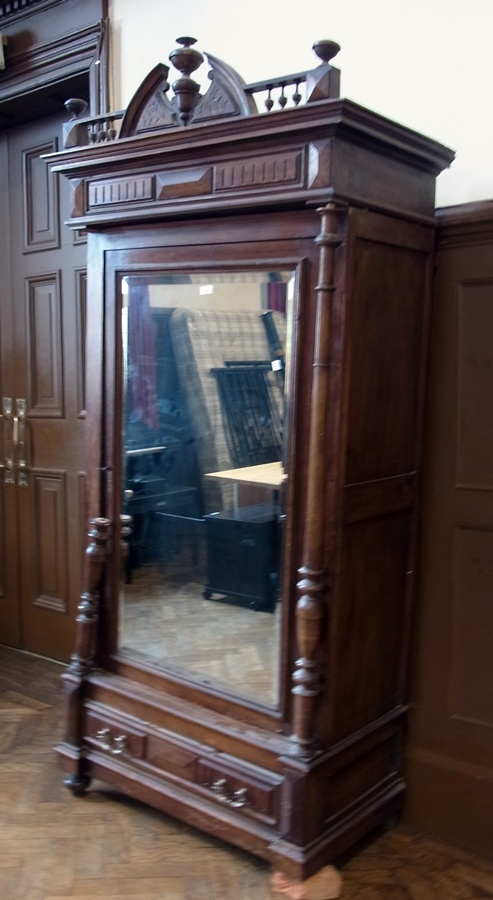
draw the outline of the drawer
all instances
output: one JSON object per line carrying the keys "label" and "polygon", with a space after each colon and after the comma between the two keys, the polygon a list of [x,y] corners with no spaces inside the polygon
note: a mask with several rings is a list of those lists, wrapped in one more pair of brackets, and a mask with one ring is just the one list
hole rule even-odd
{"label": "drawer", "polygon": [[92,709],[86,705],[84,731],[84,739],[86,743],[113,756],[123,756],[138,759],[144,759],[146,755],[147,736],[137,721],[133,722],[125,716],[120,717],[109,712]]}
{"label": "drawer", "polygon": [[282,784],[283,780],[280,775],[241,759],[220,752],[205,745],[117,712],[88,702],[85,711],[85,742],[90,746],[120,759],[127,764],[134,761],[175,783],[224,807],[256,820],[270,827],[278,825]]}
{"label": "drawer", "polygon": [[237,758],[211,750],[205,746],[169,733],[165,736],[161,734],[149,733],[146,758],[148,763],[180,781],[192,784],[205,796],[222,806],[239,811],[270,826],[276,825],[279,819],[280,797],[282,782],[281,776]]}
{"label": "drawer", "polygon": [[219,804],[231,809],[237,809],[269,826],[278,825],[282,782],[281,777],[238,761],[230,761],[199,758],[197,765],[196,782],[207,789]]}

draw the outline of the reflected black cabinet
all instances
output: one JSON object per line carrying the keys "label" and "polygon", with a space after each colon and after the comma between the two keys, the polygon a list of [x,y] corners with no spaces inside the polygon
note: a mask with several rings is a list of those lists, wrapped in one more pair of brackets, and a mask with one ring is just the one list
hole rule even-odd
{"label": "reflected black cabinet", "polygon": [[223,595],[233,602],[241,603],[258,610],[274,611],[278,586],[279,557],[282,527],[274,507],[268,504],[254,504],[210,513],[205,518],[205,528],[208,564],[207,571],[207,582],[204,594],[207,600],[215,594]]}
{"label": "reflected black cabinet", "polygon": [[[402,755],[415,556],[430,277],[433,257],[435,176],[452,161],[452,153],[435,142],[338,96],[338,72],[330,62],[338,47],[327,40],[314,45],[320,63],[310,72],[249,86],[228,66],[209,55],[212,83],[202,96],[191,75],[203,58],[187,41],[169,57],[182,74],[170,97],[167,66],[158,65],[145,80],[122,119],[79,120],[73,130],[88,142],[50,157],[52,166],[71,181],[73,205],[71,227],[88,229],[87,389],[89,538],[74,654],[64,678],[66,693],[65,733],[58,750],[68,786],[78,794],[96,777],[198,828],[250,850],[293,878],[305,879],[399,812],[405,788]],[[243,402],[242,423],[265,449],[267,427],[274,428],[278,456],[243,458],[232,454],[230,423],[213,372],[228,365],[255,369],[267,382],[268,407],[256,391]],[[128,469],[133,450],[158,462],[158,471]],[[273,341],[261,321],[268,311],[276,327]],[[254,98],[265,93],[268,111]]]}

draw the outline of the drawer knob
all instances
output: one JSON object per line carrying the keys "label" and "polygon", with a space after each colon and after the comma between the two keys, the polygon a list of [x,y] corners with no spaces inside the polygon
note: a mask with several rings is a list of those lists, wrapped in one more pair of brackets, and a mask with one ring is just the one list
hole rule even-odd
{"label": "drawer knob", "polygon": [[226,779],[220,778],[211,784],[211,789],[220,802],[233,808],[240,808],[245,807],[248,803],[247,792],[247,788],[239,788],[231,794],[228,793],[226,789]]}
{"label": "drawer knob", "polygon": [[105,750],[114,755],[119,755],[128,750],[128,738],[124,735],[118,735],[113,738],[111,738],[110,728],[104,728],[96,732],[95,738],[102,747]]}

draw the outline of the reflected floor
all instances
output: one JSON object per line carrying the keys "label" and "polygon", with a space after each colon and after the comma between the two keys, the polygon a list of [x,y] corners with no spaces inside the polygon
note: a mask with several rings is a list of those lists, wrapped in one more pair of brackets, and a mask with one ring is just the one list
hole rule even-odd
{"label": "reflected floor", "polygon": [[200,677],[200,681],[235,693],[264,705],[278,706],[278,678],[280,635],[280,604],[272,614],[203,598],[204,582],[189,582],[190,568],[182,575],[178,567],[163,578],[163,569],[159,566],[148,565],[133,571],[132,583],[123,585],[120,636],[120,650],[126,654]]}

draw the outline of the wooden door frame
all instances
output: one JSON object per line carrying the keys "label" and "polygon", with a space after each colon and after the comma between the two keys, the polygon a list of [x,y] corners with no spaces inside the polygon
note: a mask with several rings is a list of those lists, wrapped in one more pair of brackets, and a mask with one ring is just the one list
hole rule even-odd
{"label": "wooden door frame", "polygon": [[21,8],[10,0],[0,0],[0,29],[7,42],[4,48],[5,69],[0,72],[0,130],[10,128],[60,110],[69,97],[85,94],[91,115],[108,112],[108,57],[109,37],[108,0],[24,0]]}
{"label": "wooden door frame", "polygon": [[[88,101],[90,113],[96,115],[107,111],[108,55],[108,0],[0,0],[0,31],[7,41],[4,50],[6,68],[0,71],[0,157],[3,161],[1,196],[8,199],[9,181],[6,169],[8,132],[22,125],[28,125],[48,115],[64,113],[64,102],[70,97],[82,97]],[[0,286],[0,326],[7,334],[12,327],[11,315],[9,231],[6,223],[8,203],[2,203],[4,227],[0,234],[0,257],[3,277]],[[0,360],[0,396],[10,393],[13,380],[12,365],[8,355]],[[11,555],[18,537],[10,524],[7,532],[2,483],[0,493],[0,519],[4,524],[10,546],[5,551]],[[5,591],[0,571],[0,596]],[[19,622],[12,622],[14,630],[21,626]],[[4,425],[0,410],[0,426]],[[10,635],[15,644],[16,635]]]}

